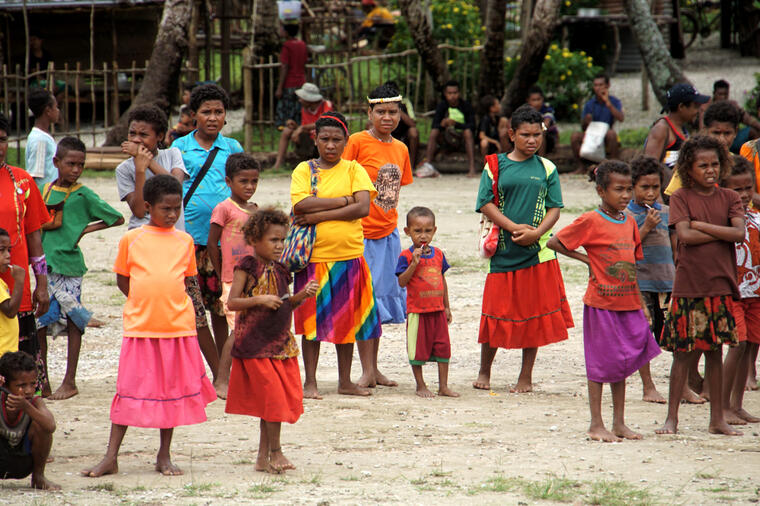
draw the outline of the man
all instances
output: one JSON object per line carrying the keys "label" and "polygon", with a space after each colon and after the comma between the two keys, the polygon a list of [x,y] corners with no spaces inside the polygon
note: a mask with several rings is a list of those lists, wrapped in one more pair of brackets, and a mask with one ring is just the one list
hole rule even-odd
{"label": "man", "polygon": [[585,173],[585,165],[580,156],[580,150],[583,143],[586,128],[593,121],[606,122],[610,127],[605,136],[605,151],[607,159],[615,159],[619,157],[619,143],[617,134],[613,128],[615,122],[623,122],[625,118],[621,101],[616,97],[609,94],[610,82],[609,77],[604,74],[600,74],[593,78],[592,87],[594,96],[584,104],[581,116],[582,132],[574,132],[571,136],[571,147],[577,163],[576,173]]}
{"label": "man", "polygon": [[713,92],[711,100],[700,110],[699,125],[701,131],[704,127],[704,122],[703,117],[707,106],[714,102],[723,101],[728,101],[736,107],[741,112],[742,116],[741,123],[745,126],[739,130],[733,143],[730,147],[731,153],[739,154],[742,145],[748,141],[760,137],[760,122],[748,112],[743,109],[736,101],[729,98],[730,84],[726,81],[721,79],[714,82],[713,87]]}

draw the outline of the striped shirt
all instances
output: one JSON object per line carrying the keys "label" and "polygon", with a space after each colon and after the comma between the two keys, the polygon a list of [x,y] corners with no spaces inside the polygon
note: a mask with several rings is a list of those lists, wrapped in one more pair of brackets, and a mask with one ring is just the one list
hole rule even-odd
{"label": "striped shirt", "polygon": [[[661,216],[661,222],[642,239],[642,243],[644,259],[636,262],[638,284],[641,291],[663,293],[671,292],[675,275],[675,269],[668,225],[669,215],[669,207],[655,202],[652,206],[659,211]],[[632,200],[624,211],[634,218],[639,229],[644,225],[648,209],[636,203]]]}

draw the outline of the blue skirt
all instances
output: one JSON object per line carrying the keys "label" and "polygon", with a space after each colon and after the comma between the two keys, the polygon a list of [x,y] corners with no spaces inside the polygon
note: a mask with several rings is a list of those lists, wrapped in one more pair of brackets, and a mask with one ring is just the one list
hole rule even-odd
{"label": "blue skirt", "polygon": [[399,285],[395,270],[401,252],[401,248],[399,232],[397,228],[389,235],[380,239],[364,239],[364,256],[371,272],[378,316],[382,324],[391,323],[404,323],[406,315],[406,290]]}

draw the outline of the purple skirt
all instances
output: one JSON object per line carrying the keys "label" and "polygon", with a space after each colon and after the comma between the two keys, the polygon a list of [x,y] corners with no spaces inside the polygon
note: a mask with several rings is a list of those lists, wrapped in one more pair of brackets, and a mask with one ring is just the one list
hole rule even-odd
{"label": "purple skirt", "polygon": [[614,383],[622,381],[648,363],[661,352],[652,334],[647,320],[642,310],[623,311],[605,310],[584,305],[583,330],[587,380],[600,383]]}

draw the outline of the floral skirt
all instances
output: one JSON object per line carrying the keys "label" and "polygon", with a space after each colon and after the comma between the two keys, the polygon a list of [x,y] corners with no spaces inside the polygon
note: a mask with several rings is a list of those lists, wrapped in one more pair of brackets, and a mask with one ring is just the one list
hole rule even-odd
{"label": "floral skirt", "polygon": [[704,298],[672,298],[670,307],[666,319],[662,335],[658,337],[658,344],[667,351],[676,352],[688,352],[696,350],[707,351],[719,351],[724,343],[735,347],[738,342],[734,312],[734,302],[730,296],[717,296]]}

